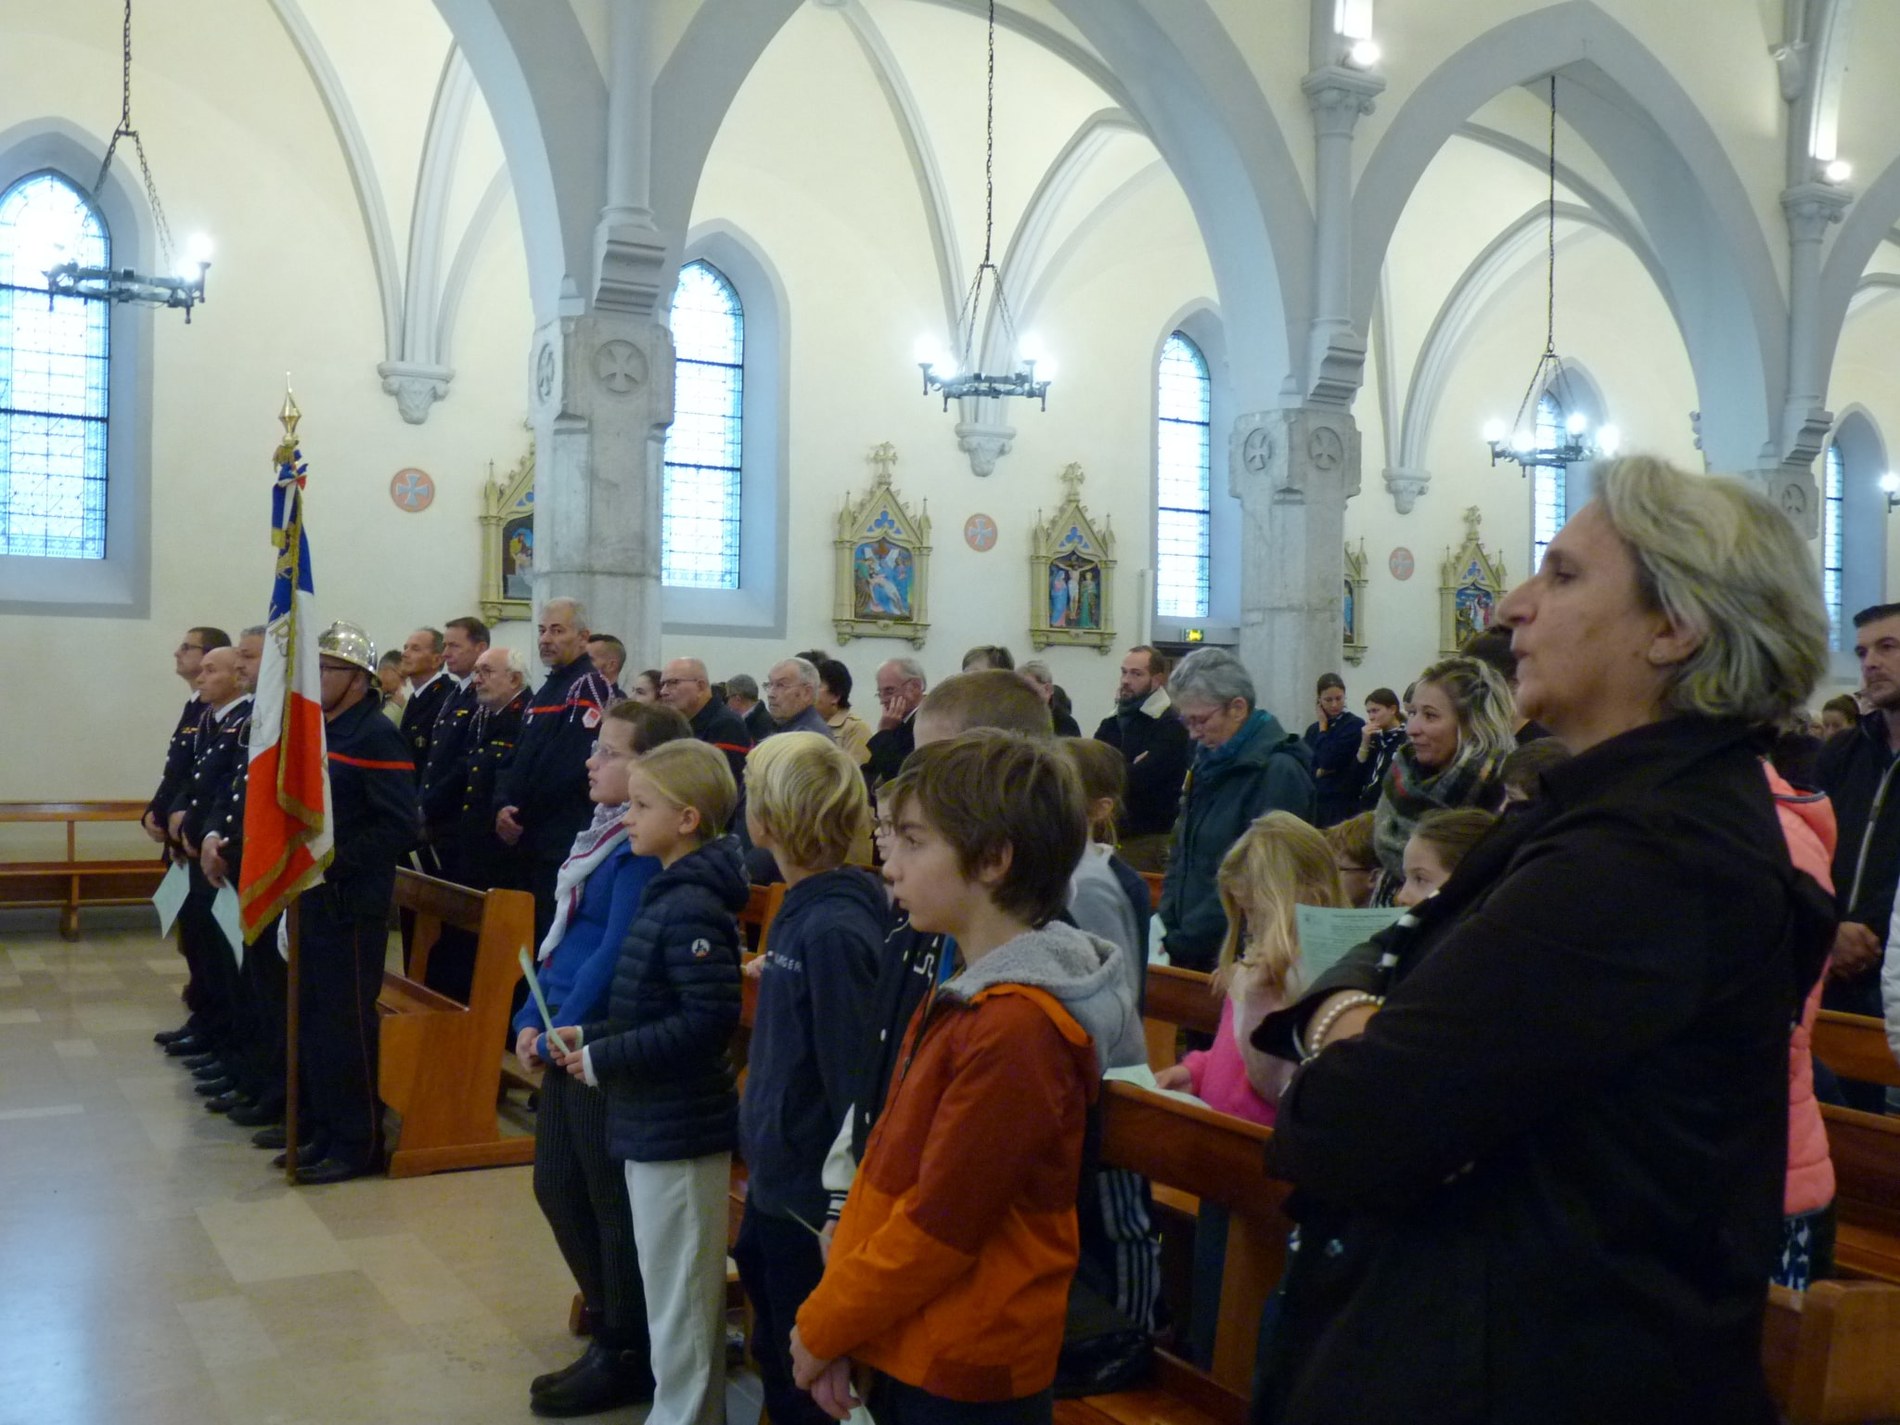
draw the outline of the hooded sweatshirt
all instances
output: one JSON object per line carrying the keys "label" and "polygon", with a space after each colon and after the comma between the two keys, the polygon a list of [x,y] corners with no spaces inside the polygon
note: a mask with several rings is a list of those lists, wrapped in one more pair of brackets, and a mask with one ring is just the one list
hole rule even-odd
{"label": "hooded sweatshirt", "polygon": [[1076,1197],[1086,1114],[1105,1068],[1143,1060],[1145,1048],[1118,948],[1066,925],[1050,924],[1000,945],[926,999],[913,1019],[890,1089],[839,1224],[823,1280],[797,1314],[801,1339],[819,1357],[849,1356],[930,1393],[965,1402],[1000,1402],[1036,1393],[1052,1383],[1062,1341],[1069,1283],[1077,1261]]}
{"label": "hooded sweatshirt", "polygon": [[888,910],[887,896],[877,876],[856,867],[841,867],[809,877],[788,890],[767,936],[740,1114],[740,1150],[748,1168],[748,1206],[781,1217],[793,1216],[813,1226],[823,1222],[829,1202],[820,1173],[839,1124],[855,1102],[863,1075],[862,1033],[871,1011]]}

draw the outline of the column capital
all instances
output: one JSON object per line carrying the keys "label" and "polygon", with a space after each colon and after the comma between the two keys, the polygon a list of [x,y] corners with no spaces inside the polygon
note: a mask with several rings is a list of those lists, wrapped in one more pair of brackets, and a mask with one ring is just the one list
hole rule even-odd
{"label": "column capital", "polygon": [[1332,407],[1290,407],[1244,414],[1237,418],[1230,439],[1229,464],[1232,493],[1244,503],[1316,503],[1336,498],[1343,510],[1344,500],[1359,492],[1360,434],[1352,415]]}
{"label": "column capital", "polygon": [[1427,492],[1432,476],[1428,471],[1397,467],[1386,469],[1383,473],[1383,481],[1397,512],[1403,515],[1411,513],[1418,498]]}
{"label": "column capital", "polygon": [[1853,200],[1853,193],[1834,185],[1812,182],[1789,187],[1781,193],[1781,205],[1794,242],[1819,242],[1830,224],[1840,221]]}
{"label": "column capital", "polygon": [[1385,81],[1373,74],[1339,65],[1330,65],[1311,71],[1302,80],[1302,87],[1315,118],[1316,128],[1322,136],[1351,136],[1360,117],[1374,111],[1376,97],[1385,89]]}

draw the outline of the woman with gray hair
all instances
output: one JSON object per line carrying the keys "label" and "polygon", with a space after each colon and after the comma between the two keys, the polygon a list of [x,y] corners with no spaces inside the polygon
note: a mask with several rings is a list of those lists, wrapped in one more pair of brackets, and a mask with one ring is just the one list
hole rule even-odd
{"label": "woman with gray hair", "polygon": [[1432,811],[1468,807],[1497,812],[1504,796],[1499,774],[1503,759],[1515,749],[1515,714],[1510,687],[1496,670],[1478,659],[1457,655],[1429,666],[1414,684],[1406,722],[1407,742],[1397,750],[1387,771],[1375,811],[1375,848],[1384,872],[1376,904],[1387,904],[1403,877],[1403,850],[1421,817]]}
{"label": "woman with gray hair", "polygon": [[1271,714],[1256,707],[1254,684],[1240,660],[1222,648],[1200,648],[1183,659],[1171,675],[1167,689],[1183,725],[1198,747],[1187,776],[1157,912],[1171,964],[1206,973],[1214,968],[1227,927],[1216,883],[1220,862],[1254,820],[1271,810],[1288,811],[1311,823],[1316,800],[1310,750]]}
{"label": "woman with gray hair", "polygon": [[1302,1062],[1280,1104],[1268,1167],[1296,1185],[1300,1229],[1289,1259],[1279,1328],[1264,1350],[1262,1384],[1276,1422],[1564,1424],[1676,1419],[1771,1425],[1776,1419],[1760,1360],[1765,1291],[1781,1242],[1791,1023],[1832,939],[1832,900],[1792,866],[1761,758],[1774,725],[1808,696],[1826,664],[1827,623],[1806,544],[1776,507],[1743,485],[1631,457],[1599,469],[1596,497],[1553,540],[1541,569],[1500,605],[1518,657],[1520,705],[1576,755],[1543,777],[1544,795],[1480,841],[1445,886],[1260,1027],[1255,1046]]}

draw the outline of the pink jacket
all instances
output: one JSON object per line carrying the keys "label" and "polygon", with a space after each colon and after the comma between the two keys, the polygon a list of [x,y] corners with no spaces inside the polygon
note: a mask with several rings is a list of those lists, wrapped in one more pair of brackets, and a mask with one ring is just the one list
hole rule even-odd
{"label": "pink jacket", "polygon": [[[1792,1216],[1818,1210],[1833,1200],[1836,1187],[1824,1123],[1814,1096],[1811,1039],[1826,973],[1811,990],[1791,1040],[1789,1067],[1789,1143],[1783,1215]],[[1800,793],[1764,763],[1793,864],[1833,894],[1830,865],[1837,838],[1834,810],[1825,795]]]}
{"label": "pink jacket", "polygon": [[[1248,1037],[1266,1014],[1283,1006],[1278,996],[1256,993],[1241,1007],[1240,1024],[1236,1024],[1236,998],[1231,992],[1224,1000],[1217,1034],[1210,1050],[1191,1052],[1180,1061],[1191,1073],[1191,1092],[1215,1110],[1270,1127],[1276,1122],[1278,1094],[1284,1088],[1293,1066],[1247,1047],[1243,1053],[1243,1034]],[[1256,1079],[1272,1093],[1265,1098],[1256,1086]],[[1249,1060],[1253,1062],[1254,1078],[1249,1077]]]}

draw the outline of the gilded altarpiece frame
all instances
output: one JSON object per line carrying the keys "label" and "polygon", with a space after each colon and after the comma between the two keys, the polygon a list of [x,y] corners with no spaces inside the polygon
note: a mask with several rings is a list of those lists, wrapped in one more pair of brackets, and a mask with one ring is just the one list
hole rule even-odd
{"label": "gilded altarpiece frame", "polygon": [[1344,551],[1344,577],[1342,598],[1343,630],[1342,654],[1347,663],[1358,666],[1368,650],[1366,635],[1366,591],[1368,583],[1366,550],[1363,538],[1356,552],[1349,544]]}
{"label": "gilded altarpiece frame", "polygon": [[1080,464],[1070,463],[1059,477],[1066,492],[1064,502],[1046,523],[1039,516],[1033,531],[1030,564],[1030,641],[1036,651],[1051,646],[1085,646],[1105,653],[1115,642],[1112,603],[1115,536],[1107,519],[1098,531],[1079,496],[1086,478]]}
{"label": "gilded altarpiece frame", "polygon": [[1465,510],[1466,539],[1455,554],[1450,553],[1441,568],[1441,655],[1454,655],[1471,636],[1490,627],[1495,620],[1497,605],[1509,586],[1504,561],[1486,551],[1479,537],[1482,511],[1476,505]]}
{"label": "gilded altarpiece frame", "polygon": [[481,516],[482,578],[480,606],[484,620],[490,623],[530,619],[533,613],[534,505],[535,456],[532,446],[500,482],[491,475],[484,488]]}
{"label": "gilded altarpiece frame", "polygon": [[856,638],[902,638],[921,648],[928,630],[927,603],[930,522],[925,501],[914,515],[892,486],[893,472],[898,456],[888,441],[873,448],[868,459],[874,470],[870,487],[860,499],[847,502],[839,517],[836,553],[834,627],[841,644]]}

